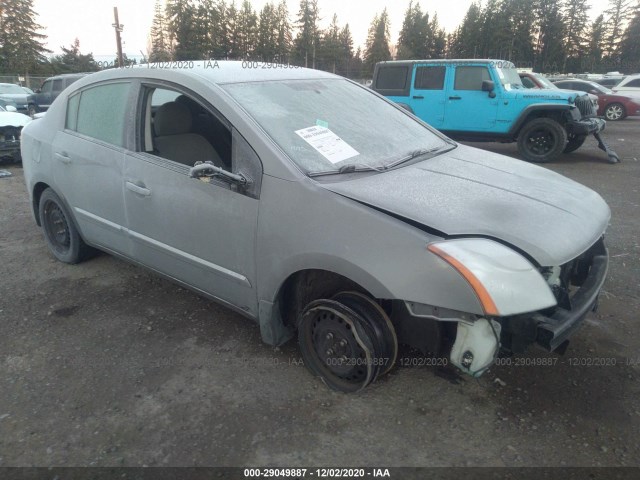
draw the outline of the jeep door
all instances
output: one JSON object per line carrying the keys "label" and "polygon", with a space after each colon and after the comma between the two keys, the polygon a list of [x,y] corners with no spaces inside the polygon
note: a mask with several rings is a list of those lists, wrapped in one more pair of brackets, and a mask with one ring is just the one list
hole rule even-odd
{"label": "jeep door", "polygon": [[[248,191],[220,178],[190,178],[190,169],[197,162],[213,161],[214,165],[229,171],[239,172],[240,165],[248,165],[253,172],[253,187],[260,185],[262,170],[259,158],[233,126],[201,96],[183,86],[144,80],[140,86],[136,124],[130,127],[137,132],[138,143],[135,151],[126,153],[123,184],[129,231],[135,260],[159,272],[232,306],[250,316],[257,317],[255,250],[259,200],[257,190]],[[211,92],[205,94],[210,101]]]}
{"label": "jeep door", "polygon": [[90,85],[72,94],[66,100],[66,118],[60,119],[65,123],[59,127],[52,143],[53,157],[55,164],[54,177],[59,193],[63,196],[72,212],[85,240],[94,245],[125,255],[129,253],[130,242],[125,230],[125,217],[122,182],[122,168],[127,137],[125,123],[127,112],[131,110],[131,82],[121,80]]}
{"label": "jeep door", "polygon": [[482,90],[482,83],[486,80],[491,80],[498,84],[492,77],[488,65],[458,65],[454,63],[451,67],[452,75],[449,75],[448,90],[446,98],[444,130],[451,131],[485,131],[493,129],[496,124],[498,105],[498,97],[491,99],[488,92]]}
{"label": "jeep door", "polygon": [[447,68],[443,65],[434,65],[424,64],[415,66],[412,79],[411,98],[412,98],[411,105],[414,112],[419,118],[423,119],[436,128],[442,128],[444,123],[446,99],[445,84],[445,79]]}

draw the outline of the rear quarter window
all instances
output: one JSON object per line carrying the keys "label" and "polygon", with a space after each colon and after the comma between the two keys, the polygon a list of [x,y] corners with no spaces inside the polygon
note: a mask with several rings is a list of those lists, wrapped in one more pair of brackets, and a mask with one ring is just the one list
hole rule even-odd
{"label": "rear quarter window", "polygon": [[409,96],[409,86],[410,84],[409,77],[411,66],[407,65],[403,65],[401,66],[382,66],[378,68],[375,80],[374,89],[383,95],[392,96]]}
{"label": "rear quarter window", "polygon": [[124,126],[130,83],[115,83],[91,87],[69,98],[67,103],[66,122],[66,128],[95,139],[117,146],[124,146]]}

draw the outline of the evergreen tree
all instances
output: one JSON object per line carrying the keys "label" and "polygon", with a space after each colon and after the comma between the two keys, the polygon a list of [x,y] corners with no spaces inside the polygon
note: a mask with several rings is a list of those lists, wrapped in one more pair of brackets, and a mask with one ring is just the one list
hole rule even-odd
{"label": "evergreen tree", "polygon": [[381,14],[374,17],[369,29],[364,56],[364,69],[363,73],[368,77],[372,75],[375,64],[378,62],[391,60],[391,56],[389,42],[389,33],[390,25],[389,18],[386,7]]}
{"label": "evergreen tree", "polygon": [[168,40],[168,36],[166,26],[166,22],[161,0],[156,0],[154,8],[154,15],[150,34],[151,40],[151,50],[149,54],[149,62],[162,62],[171,60],[170,43]]}
{"label": "evergreen tree", "polygon": [[588,18],[588,11],[589,9],[588,0],[565,0],[564,8],[565,30],[565,45],[566,57],[565,55],[562,71],[566,74],[568,66],[570,71],[580,71],[580,59],[584,58],[586,53]]}
{"label": "evergreen tree", "polygon": [[232,1],[227,10],[225,18],[227,26],[227,31],[225,45],[226,43],[227,58],[232,59],[241,59],[241,36],[239,18],[239,13],[235,4],[235,0]]}
{"label": "evergreen tree", "polygon": [[640,71],[640,4],[639,7],[635,9],[635,12],[623,36],[622,41],[620,44],[620,57],[625,71],[636,72]]}
{"label": "evergreen tree", "polygon": [[30,73],[47,62],[46,54],[52,52],[45,47],[46,35],[39,33],[41,27],[36,21],[36,14],[33,8],[33,0],[0,0],[0,70],[13,73]]}
{"label": "evergreen tree", "polygon": [[321,53],[320,55],[324,64],[324,69],[336,74],[338,66],[343,54],[337,15],[334,13],[330,26],[323,35],[321,46]]}
{"label": "evergreen tree", "polygon": [[561,9],[560,0],[538,0],[536,7],[538,20],[538,34],[535,67],[538,71],[549,73],[560,72],[564,63],[564,57],[565,53],[563,40],[565,37],[565,27],[564,20]]}
{"label": "evergreen tree", "polygon": [[618,49],[621,42],[625,27],[628,21],[631,17],[633,13],[632,4],[632,0],[609,0],[609,7],[605,12],[607,33],[606,40],[606,53],[610,61],[614,61],[618,53]]}
{"label": "evergreen tree", "polygon": [[349,78],[355,72],[359,72],[360,66],[353,64],[354,54],[353,46],[354,46],[352,35],[350,29],[348,22],[341,31],[340,34],[341,62],[340,67],[340,73]]}
{"label": "evergreen tree", "polygon": [[236,41],[236,49],[240,59],[252,59],[257,46],[258,34],[258,18],[249,0],[244,0],[242,4],[241,8],[238,12],[236,23],[236,30],[237,34]]}
{"label": "evergreen tree", "polygon": [[289,14],[286,0],[281,0],[276,9],[276,47],[275,49],[277,61],[281,63],[285,63],[289,62],[290,55],[292,47],[292,38],[291,25],[289,19]]}
{"label": "evergreen tree", "polygon": [[256,53],[256,58],[269,62],[274,61],[277,55],[277,22],[276,7],[271,3],[267,3],[260,12],[259,19],[257,44]]}
{"label": "evergreen tree", "polygon": [[316,68],[316,52],[319,42],[319,29],[318,25],[319,19],[319,13],[317,0],[300,0],[300,9],[298,15],[297,26],[299,30],[298,34],[294,42],[294,52],[295,60],[306,67]]}
{"label": "evergreen tree", "polygon": [[585,71],[594,72],[600,69],[605,48],[605,38],[606,28],[603,14],[600,14],[591,25],[589,33],[588,46],[588,50],[589,54],[586,58],[586,62],[581,63],[580,71]]}
{"label": "evergreen tree", "polygon": [[167,0],[165,11],[167,22],[167,29],[174,46],[175,60],[197,60],[204,56],[204,46],[198,43],[197,26],[197,10],[191,0]]}
{"label": "evergreen tree", "polygon": [[56,73],[73,73],[97,71],[100,69],[99,68],[93,57],[92,53],[86,54],[82,54],[80,51],[80,43],[77,37],[68,49],[62,45],[61,49],[63,54],[54,56],[51,61],[51,65]]}
{"label": "evergreen tree", "polygon": [[428,26],[431,40],[426,58],[444,58],[446,47],[446,32],[439,25],[437,13],[436,12]]}
{"label": "evergreen tree", "polygon": [[451,56],[454,58],[477,58],[482,54],[478,51],[480,42],[482,14],[481,8],[477,3],[472,3],[469,8],[464,18],[462,23],[457,29],[451,37],[450,44]]}
{"label": "evergreen tree", "polygon": [[405,14],[402,28],[399,35],[397,54],[397,59],[429,59],[428,44],[431,36],[429,30],[428,15],[423,15],[419,2],[414,5],[412,0],[411,0]]}

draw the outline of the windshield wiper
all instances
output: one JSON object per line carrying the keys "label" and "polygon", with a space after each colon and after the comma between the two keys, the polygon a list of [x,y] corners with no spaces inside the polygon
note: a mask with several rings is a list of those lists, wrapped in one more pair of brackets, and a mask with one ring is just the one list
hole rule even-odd
{"label": "windshield wiper", "polygon": [[410,152],[405,156],[385,166],[385,169],[389,169],[401,164],[407,162],[424,155],[440,150],[441,147],[434,147],[430,149],[420,149]]}
{"label": "windshield wiper", "polygon": [[309,172],[307,176],[312,177],[327,175],[332,175],[343,174],[366,171],[371,171],[382,172],[386,170],[386,167],[378,167],[363,163],[355,163],[341,166],[339,169],[333,170],[319,171]]}

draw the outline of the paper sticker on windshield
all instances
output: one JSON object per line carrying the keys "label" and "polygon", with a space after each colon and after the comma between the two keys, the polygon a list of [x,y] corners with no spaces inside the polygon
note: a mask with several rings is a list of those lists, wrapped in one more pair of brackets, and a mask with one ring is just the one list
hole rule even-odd
{"label": "paper sticker on windshield", "polygon": [[313,126],[295,132],[328,160],[334,164],[353,157],[359,155],[359,152],[354,149],[329,129],[321,126]]}

